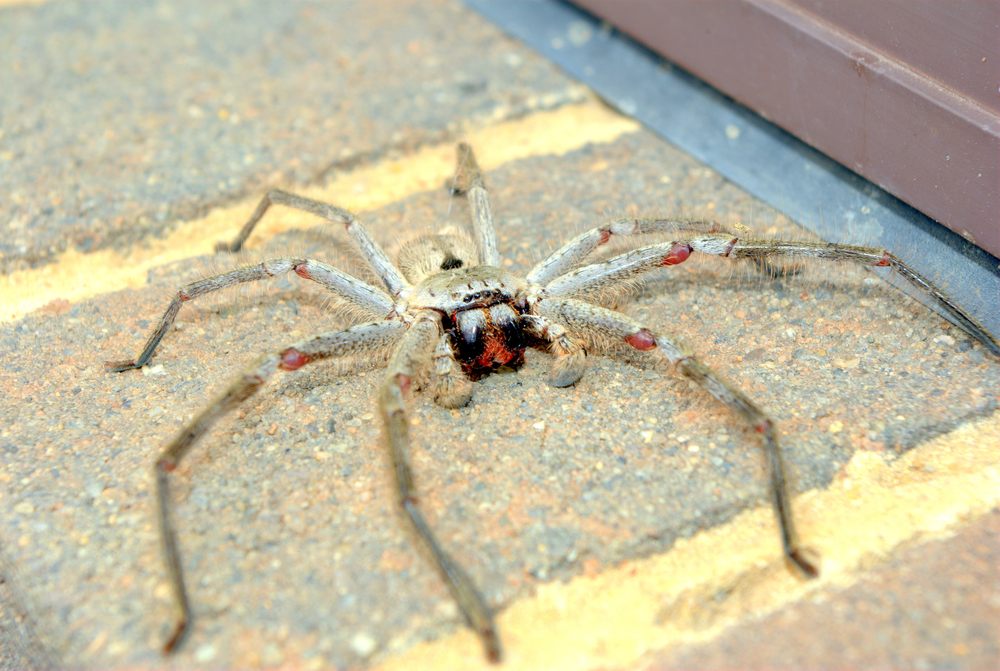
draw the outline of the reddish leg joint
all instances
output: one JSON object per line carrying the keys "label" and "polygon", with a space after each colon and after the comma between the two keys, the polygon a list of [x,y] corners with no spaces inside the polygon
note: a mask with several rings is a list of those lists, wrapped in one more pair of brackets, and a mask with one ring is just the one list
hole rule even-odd
{"label": "reddish leg joint", "polygon": [[891,265],[891,260],[888,252],[883,252],[882,258],[874,264],[877,267],[885,267]]}
{"label": "reddish leg joint", "polygon": [[399,385],[400,390],[405,394],[409,391],[412,383],[410,376],[403,374],[397,374],[397,381]]}
{"label": "reddish leg joint", "polygon": [[185,290],[181,289],[178,293],[178,297],[182,302],[185,301],[190,300],[190,297]]}
{"label": "reddish leg joint", "polygon": [[689,244],[683,243],[675,243],[674,245],[662,261],[661,265],[666,266],[670,266],[679,264],[687,260],[692,252],[692,248]]}
{"label": "reddish leg joint", "polygon": [[305,263],[294,264],[293,269],[296,274],[305,279],[312,279],[309,273]]}
{"label": "reddish leg joint", "polygon": [[769,420],[763,420],[754,427],[757,432],[762,434],[766,433],[771,430],[772,425]]}
{"label": "reddish leg joint", "polygon": [[611,236],[611,231],[607,229],[601,229],[600,231],[601,237],[598,243],[598,246],[602,246],[608,242]]}
{"label": "reddish leg joint", "polygon": [[278,368],[287,371],[295,371],[311,361],[311,358],[301,353],[294,348],[287,348],[281,355],[281,363]]}
{"label": "reddish leg joint", "polygon": [[656,341],[652,334],[647,329],[641,329],[641,330],[625,339],[627,344],[639,350],[644,351],[652,349],[656,346]]}
{"label": "reddish leg joint", "polygon": [[156,462],[157,470],[164,472],[171,472],[175,469],[177,464],[175,462],[165,459]]}

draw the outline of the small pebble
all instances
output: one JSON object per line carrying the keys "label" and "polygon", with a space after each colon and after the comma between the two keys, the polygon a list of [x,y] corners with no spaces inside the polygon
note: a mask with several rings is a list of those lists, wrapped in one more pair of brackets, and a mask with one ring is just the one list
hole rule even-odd
{"label": "small pebble", "polygon": [[200,663],[207,663],[212,661],[217,655],[217,647],[211,644],[207,644],[199,647],[194,653],[195,660]]}
{"label": "small pebble", "polygon": [[373,653],[377,646],[377,641],[368,633],[363,632],[355,634],[351,639],[350,646],[355,654],[362,658],[367,657]]}

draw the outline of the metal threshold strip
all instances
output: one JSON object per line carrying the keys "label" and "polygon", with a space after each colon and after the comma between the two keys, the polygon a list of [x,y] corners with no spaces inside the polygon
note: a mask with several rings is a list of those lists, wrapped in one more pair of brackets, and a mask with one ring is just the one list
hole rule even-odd
{"label": "metal threshold strip", "polygon": [[[840,241],[883,247],[901,255],[924,276],[944,282],[947,292],[993,334],[1000,334],[1000,276],[998,259],[736,102],[573,5],[553,0],[468,0],[468,5],[593,89],[613,107],[643,123],[654,132],[816,234],[830,239],[832,232],[840,235]],[[910,295],[908,283],[890,275],[883,278]]]}

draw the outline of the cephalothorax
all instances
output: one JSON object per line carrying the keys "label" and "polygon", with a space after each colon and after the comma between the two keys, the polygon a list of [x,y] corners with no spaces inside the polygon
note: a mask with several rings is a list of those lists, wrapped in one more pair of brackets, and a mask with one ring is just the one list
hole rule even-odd
{"label": "cephalothorax", "polygon": [[[169,508],[168,478],[188,449],[222,416],[255,394],[277,370],[293,371],[314,361],[388,349],[392,352],[377,397],[399,505],[435,564],[466,619],[482,639],[489,660],[501,659],[500,639],[489,608],[461,567],[444,551],[420,511],[408,458],[409,430],[404,398],[417,383],[433,391],[436,402],[447,407],[462,407],[472,396],[472,381],[502,366],[518,366],[527,347],[543,348],[554,356],[549,383],[558,388],[572,385],[585,373],[586,342],[597,340],[662,354],[681,373],[726,405],[761,436],[771,472],[771,489],[786,557],[805,576],[817,575],[817,567],[796,534],[774,424],[747,396],[697,359],[693,351],[670,334],[651,330],[630,317],[592,302],[590,297],[615,288],[659,268],[683,263],[693,252],[751,261],[772,272],[771,259],[810,257],[874,267],[891,267],[952,321],[1000,355],[1000,342],[945,294],[887,250],[845,245],[743,238],[709,223],[668,219],[619,219],[584,232],[550,255],[522,278],[501,269],[488,193],[470,147],[459,144],[457,189],[468,193],[476,238],[436,235],[422,237],[403,247],[394,266],[355,216],[342,208],[280,191],[270,191],[232,244],[219,244],[221,250],[237,251],[269,207],[275,203],[303,210],[343,225],[385,287],[377,288],[316,259],[289,257],[275,258],[187,284],[179,290],[137,359],[106,363],[109,372],[144,367],[185,301],[222,288],[292,272],[316,283],[370,316],[373,321],[309,338],[257,358],[162,450],[155,463],[156,503],[165,560],[176,612],[176,624],[164,650],[174,649],[188,628],[190,613],[179,550]],[[639,247],[601,262],[585,264],[589,256],[613,237],[655,233],[672,239]]]}

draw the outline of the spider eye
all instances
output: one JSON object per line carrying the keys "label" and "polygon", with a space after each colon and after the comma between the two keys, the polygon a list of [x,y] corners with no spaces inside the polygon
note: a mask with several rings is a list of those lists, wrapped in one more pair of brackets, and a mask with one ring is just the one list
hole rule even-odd
{"label": "spider eye", "polygon": [[446,253],[445,257],[440,265],[440,270],[447,270],[459,268],[463,267],[463,262],[461,259],[454,256],[449,253]]}

